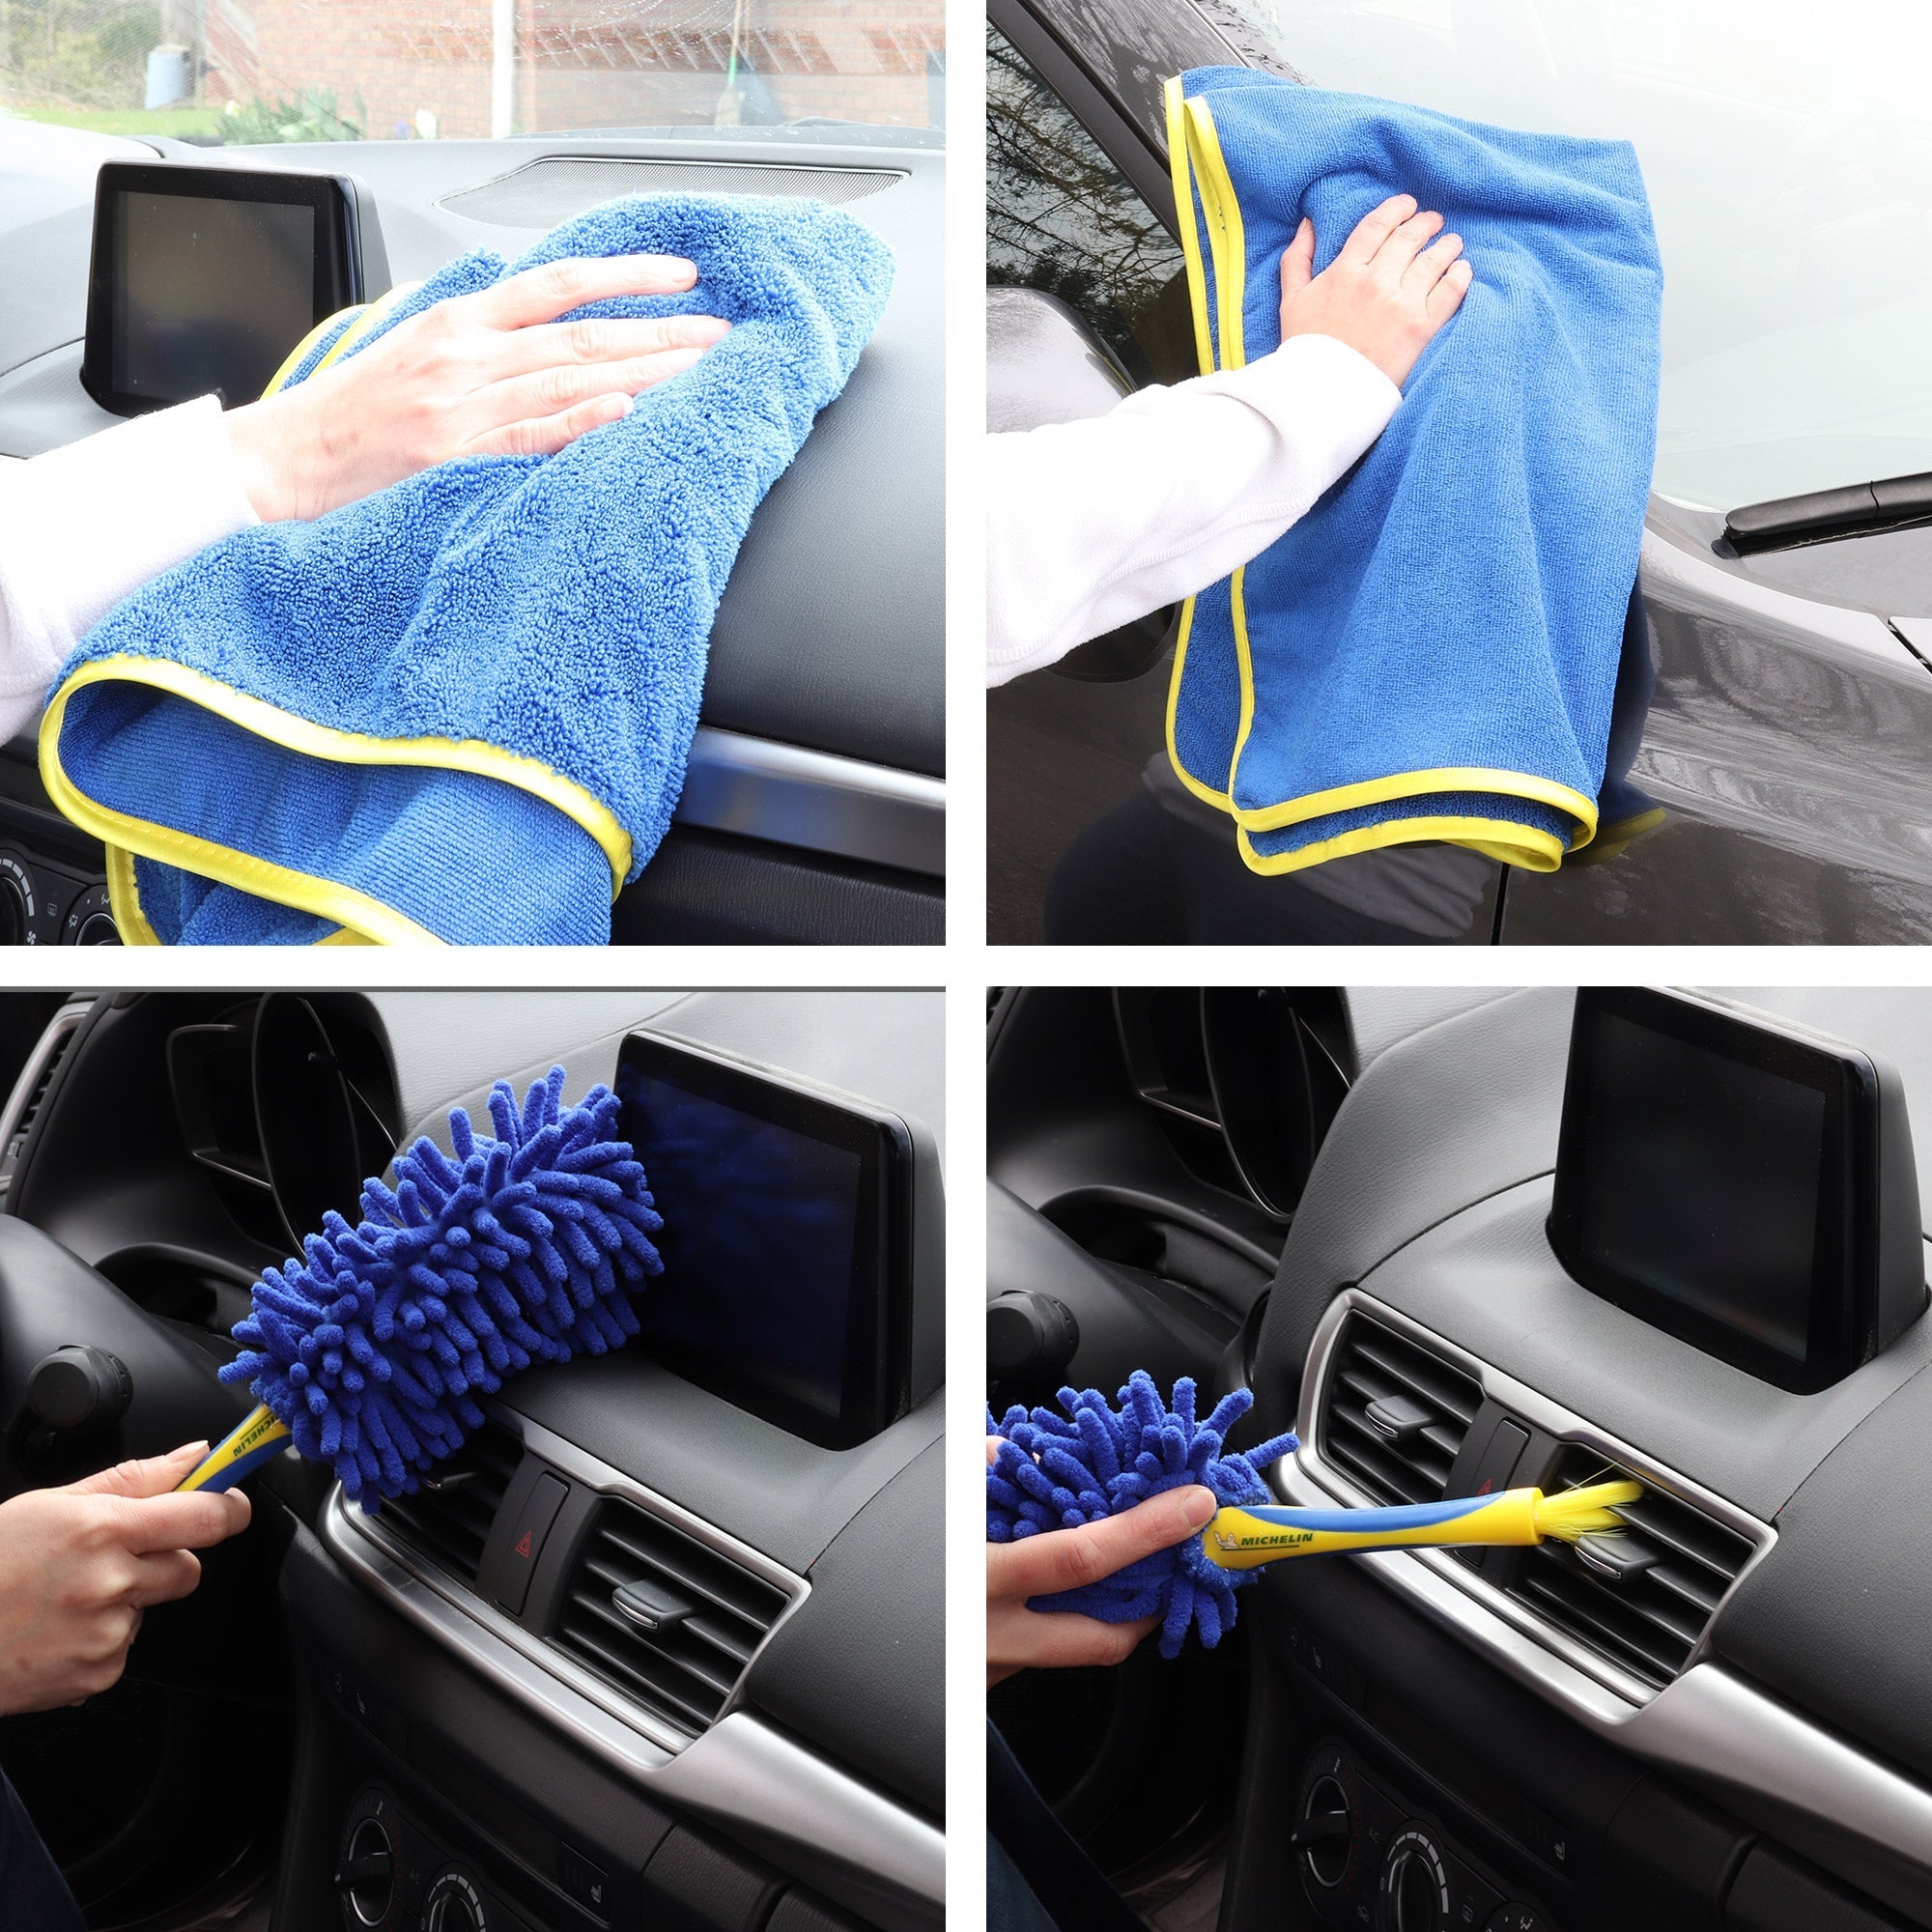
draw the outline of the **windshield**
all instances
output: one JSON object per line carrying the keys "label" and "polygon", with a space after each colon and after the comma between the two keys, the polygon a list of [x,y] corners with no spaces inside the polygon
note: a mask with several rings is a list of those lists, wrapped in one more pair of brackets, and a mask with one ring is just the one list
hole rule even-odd
{"label": "windshield", "polygon": [[1515,128],[1632,140],[1647,180],[1665,274],[1662,388],[1655,489],[1665,497],[1708,510],[1932,469],[1932,8],[1917,0],[1231,0],[1242,16],[1303,78]]}
{"label": "windshield", "polygon": [[169,135],[204,145],[328,140],[468,138],[573,131],[774,127],[804,122],[937,128],[943,124],[944,0],[438,0],[431,6],[385,0],[0,0],[0,106],[14,116],[113,133]]}

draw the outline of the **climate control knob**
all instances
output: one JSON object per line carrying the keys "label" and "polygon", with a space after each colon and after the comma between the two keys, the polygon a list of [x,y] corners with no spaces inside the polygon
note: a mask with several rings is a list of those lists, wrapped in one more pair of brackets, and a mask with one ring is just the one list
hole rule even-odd
{"label": "climate control knob", "polygon": [[350,1829],[344,1854],[335,1875],[335,1884],[352,1921],[359,1926],[382,1927],[388,1916],[394,1895],[394,1853],[388,1833],[381,1816],[369,1815],[356,1820]]}
{"label": "climate control knob", "polygon": [[1449,1924],[1449,1887],[1443,1854],[1425,1826],[1412,1822],[1402,1829],[1390,1842],[1382,1863],[1378,1901],[1377,1932],[1445,1932]]}
{"label": "climate control knob", "polygon": [[31,885],[22,882],[16,862],[0,862],[0,946],[22,946],[32,943],[34,935]]}
{"label": "climate control knob", "polygon": [[484,1897],[473,1879],[461,1865],[445,1867],[433,1878],[425,1893],[421,1922],[422,1932],[488,1932],[489,1919]]}
{"label": "climate control knob", "polygon": [[1322,1889],[1332,1889],[1348,1876],[1353,1826],[1349,1797],[1338,1777],[1324,1774],[1312,1781],[1303,1795],[1300,1816],[1291,1837],[1307,1876]]}

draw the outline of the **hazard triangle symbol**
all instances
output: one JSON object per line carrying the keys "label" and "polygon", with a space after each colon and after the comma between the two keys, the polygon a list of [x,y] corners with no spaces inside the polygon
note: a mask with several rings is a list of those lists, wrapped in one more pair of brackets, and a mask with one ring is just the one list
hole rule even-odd
{"label": "hazard triangle symbol", "polygon": [[514,1553],[522,1557],[528,1558],[531,1553],[531,1532],[526,1530],[514,1547]]}

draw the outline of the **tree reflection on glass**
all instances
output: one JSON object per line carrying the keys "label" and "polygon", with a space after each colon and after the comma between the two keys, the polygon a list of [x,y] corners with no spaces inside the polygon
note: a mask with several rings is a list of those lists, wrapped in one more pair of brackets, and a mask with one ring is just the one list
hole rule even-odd
{"label": "tree reflection on glass", "polygon": [[1065,106],[1005,38],[989,28],[987,61],[987,280],[990,285],[1030,287],[1052,294],[1077,310],[1122,361],[1137,383],[1171,381],[1194,373],[1182,257],[1173,238]]}

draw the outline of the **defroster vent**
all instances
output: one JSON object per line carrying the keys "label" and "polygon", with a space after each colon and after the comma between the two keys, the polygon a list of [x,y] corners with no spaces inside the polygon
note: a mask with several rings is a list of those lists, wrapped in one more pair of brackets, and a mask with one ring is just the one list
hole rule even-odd
{"label": "defroster vent", "polygon": [[440,207],[482,223],[538,229],[549,228],[611,198],[647,193],[709,193],[817,199],[837,206],[894,187],[906,177],[899,170],[688,159],[544,156],[490,183],[443,198]]}
{"label": "defroster vent", "polygon": [[450,1462],[434,1472],[435,1487],[383,1502],[378,1520],[392,1536],[465,1584],[473,1586],[492,1523],[522,1456],[521,1444],[508,1431],[488,1422]]}
{"label": "defroster vent", "polygon": [[[1679,1498],[1648,1486],[1639,1499],[1620,1510],[1626,1530],[1569,1546],[1553,1540],[1526,1552],[1509,1593],[1548,1621],[1647,1685],[1662,1688],[1684,1669],[1725,1592],[1756,1549],[1752,1540]],[[1545,1490],[1550,1492],[1630,1474],[1585,1447],[1564,1448]]]}
{"label": "defroster vent", "polygon": [[785,1590],[748,1571],[728,1555],[651,1514],[609,1498],[601,1503],[573,1566],[554,1638],[560,1648],[612,1688],[694,1734],[703,1731],[720,1714],[756,1648],[790,1601]]}
{"label": "defroster vent", "polygon": [[1358,1313],[1350,1314],[1339,1336],[1321,1402],[1320,1446],[1322,1455],[1379,1504],[1433,1502],[1442,1498],[1459,1450],[1483,1399],[1479,1380],[1427,1348]]}

